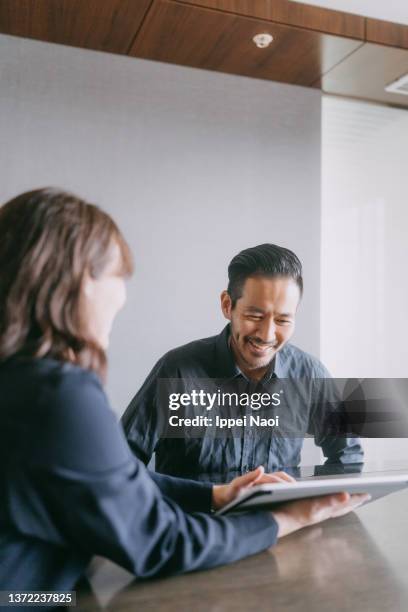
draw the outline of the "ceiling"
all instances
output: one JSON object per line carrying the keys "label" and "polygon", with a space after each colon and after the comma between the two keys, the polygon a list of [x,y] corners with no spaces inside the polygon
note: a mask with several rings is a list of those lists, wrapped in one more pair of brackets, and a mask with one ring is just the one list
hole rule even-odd
{"label": "ceiling", "polygon": [[[0,33],[152,60],[317,88],[326,92],[408,108],[408,96],[383,91],[386,85],[408,72],[408,26],[286,0],[0,0]],[[267,32],[274,38],[269,48],[258,49],[252,40],[255,34]],[[339,5],[363,5],[365,1],[355,2],[340,0]],[[384,3],[383,12],[396,4],[395,0]],[[324,2],[333,6],[337,1]],[[376,3],[371,0],[372,9]]]}
{"label": "ceiling", "polygon": [[407,0],[390,0],[386,1],[382,0],[295,0],[302,3],[349,13],[366,17],[408,25],[408,4]]}

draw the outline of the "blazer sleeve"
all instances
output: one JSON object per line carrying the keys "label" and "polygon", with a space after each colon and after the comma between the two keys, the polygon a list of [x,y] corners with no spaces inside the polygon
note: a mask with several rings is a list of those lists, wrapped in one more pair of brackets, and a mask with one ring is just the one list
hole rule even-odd
{"label": "blazer sleeve", "polygon": [[169,476],[155,472],[149,471],[149,475],[158,487],[163,495],[173,500],[186,512],[203,512],[210,513],[211,509],[212,495],[212,483],[208,482],[200,482],[187,479]]}
{"label": "blazer sleeve", "polygon": [[44,413],[35,435],[27,436],[26,453],[30,460],[19,464],[14,473],[10,501],[10,515],[16,529],[28,536],[65,546],[88,555],[97,554],[108,558],[141,577],[157,576],[212,567],[233,561],[265,549],[276,542],[277,524],[270,512],[245,513],[228,517],[216,517],[201,513],[186,513],[174,500],[180,495],[183,499],[197,494],[197,488],[185,483],[181,495],[176,478],[172,483],[174,498],[164,497],[143,464],[131,455],[122,430],[110,409],[103,391],[96,379],[83,374],[69,376],[43,396]]}

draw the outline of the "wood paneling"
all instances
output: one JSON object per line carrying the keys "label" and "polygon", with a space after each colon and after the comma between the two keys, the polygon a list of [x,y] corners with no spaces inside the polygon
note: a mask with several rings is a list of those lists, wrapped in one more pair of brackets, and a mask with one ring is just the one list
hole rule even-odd
{"label": "wood paneling", "polygon": [[367,19],[367,26],[366,35],[367,41],[387,45],[408,49],[408,26],[371,19]]}
{"label": "wood paneling", "polygon": [[[326,92],[408,107],[408,97],[384,92],[384,87],[408,71],[408,26],[380,21],[306,5],[288,0],[0,0],[0,32],[57,43],[129,55],[188,66],[307,86],[322,87]],[[251,40],[259,32],[269,32],[275,39],[268,49],[258,49]]]}
{"label": "wood paneling", "polygon": [[0,32],[13,35],[69,45],[125,54],[131,45],[152,0],[0,0]]}
{"label": "wood paneling", "polygon": [[288,0],[179,0],[186,3],[233,13],[281,23],[319,31],[363,40],[365,31],[365,21],[364,17],[336,11],[306,5]]}
{"label": "wood paneling", "polygon": [[[211,10],[194,7],[167,0],[156,0],[129,54],[139,57],[207,69],[302,85],[310,85],[322,74],[359,46],[360,42],[243,17]],[[275,39],[268,49],[258,49],[252,41],[253,36],[260,32],[269,32]]]}
{"label": "wood paneling", "polygon": [[384,88],[403,74],[408,73],[408,50],[400,49],[367,43],[328,73],[323,76],[321,85],[324,92],[389,104],[396,106],[408,107],[408,96],[386,92]]}

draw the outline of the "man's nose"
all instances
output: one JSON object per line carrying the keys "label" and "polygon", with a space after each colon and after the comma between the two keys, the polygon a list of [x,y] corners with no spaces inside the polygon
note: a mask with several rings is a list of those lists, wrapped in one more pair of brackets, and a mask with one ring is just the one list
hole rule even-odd
{"label": "man's nose", "polygon": [[275,342],[276,338],[276,325],[273,319],[264,319],[261,323],[258,329],[258,335],[261,340],[265,343],[271,343]]}

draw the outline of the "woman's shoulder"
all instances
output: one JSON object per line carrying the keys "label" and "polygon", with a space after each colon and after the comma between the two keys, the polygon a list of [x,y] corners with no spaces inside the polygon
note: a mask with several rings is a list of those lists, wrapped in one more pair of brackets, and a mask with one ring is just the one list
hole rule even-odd
{"label": "woman's shoulder", "polygon": [[59,401],[68,401],[73,395],[77,401],[86,394],[88,399],[94,395],[95,401],[106,401],[105,393],[101,382],[96,373],[69,362],[63,362],[52,359],[40,359],[33,367],[33,373],[50,394],[55,395]]}
{"label": "woman's shoulder", "polygon": [[108,400],[97,375],[92,372],[69,363],[64,363],[50,359],[20,360],[0,366],[0,381],[7,373],[9,382],[14,378],[15,383],[19,382],[19,388],[15,387],[10,396],[10,403],[14,403],[19,413],[18,422],[24,426],[27,447],[30,451],[31,459],[35,463],[64,466],[74,470],[93,470],[106,469],[127,459],[116,417],[110,408]]}
{"label": "woman's shoulder", "polygon": [[5,375],[8,377],[14,377],[35,378],[40,379],[44,382],[61,382],[70,379],[73,381],[76,379],[89,380],[100,384],[99,378],[93,371],[85,369],[73,363],[46,357],[42,358],[38,358],[21,356],[13,356],[13,357],[0,361],[0,375]]}
{"label": "woman's shoulder", "polygon": [[44,409],[48,411],[62,409],[68,407],[74,410],[84,402],[91,406],[95,404],[106,404],[106,397],[99,378],[95,373],[68,362],[64,362],[49,358],[32,358],[16,357],[0,363],[0,385],[3,397],[7,398],[7,404],[19,404],[30,405],[30,413],[32,414],[39,410]]}

